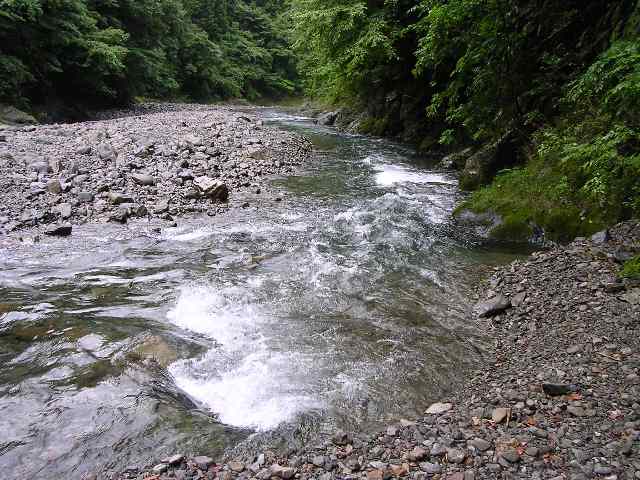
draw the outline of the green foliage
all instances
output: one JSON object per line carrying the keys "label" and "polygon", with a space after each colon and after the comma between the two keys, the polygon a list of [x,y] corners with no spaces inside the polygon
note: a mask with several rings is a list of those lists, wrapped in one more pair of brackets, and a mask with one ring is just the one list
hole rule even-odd
{"label": "green foliage", "polygon": [[637,86],[632,85],[640,70],[639,41],[615,43],[570,85],[565,101],[569,111],[555,126],[541,130],[535,137],[536,149],[530,162],[524,167],[499,175],[489,187],[474,193],[468,202],[469,207],[477,211],[494,210],[514,222],[518,220],[522,224],[533,222],[543,227],[553,237],[569,239],[577,235],[592,233],[607,224],[640,215],[640,130],[636,122],[638,94]]}
{"label": "green foliage", "polygon": [[264,95],[275,96],[291,93],[298,86],[294,58],[289,48],[284,13],[288,9],[286,0],[0,0],[0,102],[25,104],[43,102],[52,97],[76,103],[98,105],[123,103],[135,97],[168,98],[178,96],[202,100],[244,96],[254,98]]}
{"label": "green foliage", "polygon": [[620,277],[625,278],[636,279],[640,279],[640,255],[638,255],[633,258],[625,263],[620,273]]}

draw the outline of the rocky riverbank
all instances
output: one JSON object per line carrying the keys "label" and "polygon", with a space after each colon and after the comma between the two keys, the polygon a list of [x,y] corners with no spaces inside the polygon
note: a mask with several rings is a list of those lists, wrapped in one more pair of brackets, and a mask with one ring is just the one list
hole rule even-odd
{"label": "rocky riverbank", "polygon": [[176,105],[157,104],[139,106],[132,110],[105,113],[98,121],[67,124],[0,126],[0,235],[29,229],[55,235],[69,235],[73,225],[91,222],[111,222],[124,223],[133,218],[156,219],[162,222],[173,222],[175,218],[191,213],[215,215],[226,210],[236,191],[247,188],[267,201],[279,201],[277,193],[263,192],[262,179],[267,175],[288,173],[307,158],[311,150],[311,144],[298,135],[268,127],[256,116],[228,107],[196,105]]}
{"label": "rocky riverbank", "polygon": [[215,459],[204,456],[159,458],[157,464],[122,472],[118,479],[266,479],[352,479],[381,480],[403,478],[419,480],[530,479],[581,480],[596,478],[623,480],[640,479],[640,284],[617,279],[621,261],[640,249],[640,224],[627,223],[589,239],[579,239],[571,244],[534,254],[528,259],[496,270],[479,291],[476,319],[494,340],[494,347],[476,372],[471,372],[465,388],[431,406],[422,418],[402,420],[371,436],[339,431],[300,450],[283,455],[269,450],[246,456],[230,454],[230,459]]}

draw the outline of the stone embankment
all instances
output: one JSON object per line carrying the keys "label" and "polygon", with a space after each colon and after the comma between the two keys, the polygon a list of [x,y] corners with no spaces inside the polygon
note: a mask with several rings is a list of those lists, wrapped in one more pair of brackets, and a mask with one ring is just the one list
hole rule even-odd
{"label": "stone embankment", "polygon": [[157,464],[123,473],[119,478],[176,479],[321,479],[385,480],[392,478],[423,480],[526,479],[581,480],[591,479],[624,480],[640,479],[640,284],[617,279],[621,261],[640,249],[640,225],[631,222],[612,229],[609,235],[603,234],[532,255],[529,259],[497,269],[480,291],[476,319],[494,341],[494,347],[478,370],[470,373],[465,388],[429,407],[423,418],[398,421],[373,436],[340,432],[285,457],[268,450],[246,458],[213,459],[206,456],[159,458]]}
{"label": "stone embankment", "polygon": [[0,234],[35,228],[54,235],[71,234],[72,225],[90,222],[111,222],[124,223],[133,218],[157,219],[170,222],[182,215],[192,213],[215,215],[226,209],[226,202],[238,189],[250,189],[255,193],[263,193],[267,200],[278,200],[261,191],[263,176],[289,173],[310,154],[311,144],[300,136],[265,126],[258,117],[226,107],[195,105],[143,105],[129,111],[112,112],[99,121],[68,124],[0,126]]}

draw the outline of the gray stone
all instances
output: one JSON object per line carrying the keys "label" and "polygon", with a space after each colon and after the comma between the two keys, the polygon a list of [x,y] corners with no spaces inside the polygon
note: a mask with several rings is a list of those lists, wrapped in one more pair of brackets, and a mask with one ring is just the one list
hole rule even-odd
{"label": "gray stone", "polygon": [[295,474],[295,469],[290,467],[284,467],[277,464],[273,464],[270,468],[270,472],[272,476],[275,476],[284,480],[288,480],[292,478]]}
{"label": "gray stone", "polygon": [[104,142],[98,145],[97,149],[97,153],[100,159],[115,162],[117,159],[118,154],[114,147],[109,143]]}
{"label": "gray stone", "polygon": [[161,474],[167,471],[168,469],[168,465],[164,463],[160,463],[162,464],[155,465],[152,469],[152,472],[156,474]]}
{"label": "gray stone", "polygon": [[205,456],[197,456],[193,458],[193,461],[199,469],[203,470],[207,470],[214,462],[214,461],[211,457]]}
{"label": "gray stone", "polygon": [[461,450],[453,448],[449,448],[451,449],[447,449],[447,460],[452,463],[458,464],[463,462],[466,457],[466,453]]}
{"label": "gray stone", "polygon": [[57,179],[52,179],[47,182],[47,187],[46,187],[48,192],[54,194],[60,194],[62,191],[62,187],[60,181]]}
{"label": "gray stone", "polygon": [[516,463],[520,460],[520,456],[518,452],[514,449],[507,449],[500,453],[500,457],[510,463]]}
{"label": "gray stone", "polygon": [[608,230],[604,230],[593,234],[590,238],[591,242],[597,245],[601,245],[606,243],[611,240],[610,234]]}
{"label": "gray stone", "polygon": [[60,214],[60,215],[63,219],[67,219],[71,217],[72,213],[72,208],[71,204],[67,203],[63,203],[58,205],[57,210]]}
{"label": "gray stone", "polygon": [[165,463],[169,465],[176,465],[181,463],[184,459],[184,455],[180,454],[176,454],[169,457],[167,457],[161,460],[162,463]]}
{"label": "gray stone", "polygon": [[194,184],[202,193],[202,195],[212,200],[218,200],[224,202],[228,201],[229,189],[223,182],[218,181],[206,176],[202,176],[194,179]]}
{"label": "gray stone", "polygon": [[571,406],[567,407],[567,412],[576,417],[582,417],[586,416],[586,414],[585,410],[581,407],[574,406]]}
{"label": "gray stone", "polygon": [[509,409],[507,408],[497,408],[492,411],[492,420],[496,423],[500,423],[504,421],[507,417],[509,413]]}
{"label": "gray stone", "polygon": [[77,198],[79,202],[84,203],[89,203],[93,202],[94,198],[94,197],[93,193],[85,191],[82,191],[78,193]]}
{"label": "gray stone", "polygon": [[480,438],[476,438],[470,441],[471,445],[481,452],[483,452],[491,448],[492,444],[489,442],[483,439]]}
{"label": "gray stone", "polygon": [[119,205],[125,203],[132,203],[134,202],[133,198],[127,195],[117,192],[109,192],[108,196],[110,201],[113,205]]}
{"label": "gray stone", "polygon": [[478,303],[475,308],[479,316],[488,318],[496,315],[506,310],[511,307],[511,301],[507,298],[500,294],[488,300]]}
{"label": "gray stone", "polygon": [[87,155],[91,153],[92,151],[92,147],[88,145],[84,145],[80,146],[76,149],[76,153],[80,155]]}
{"label": "gray stone", "polygon": [[441,473],[442,469],[442,468],[439,464],[427,462],[423,462],[425,463],[420,463],[419,466],[422,470],[431,475]]}
{"label": "gray stone", "polygon": [[351,443],[351,436],[342,430],[338,430],[333,434],[332,438],[332,442],[336,445],[346,445],[350,443]]}
{"label": "gray stone", "polygon": [[47,228],[44,232],[46,235],[53,236],[60,236],[58,237],[70,236],[72,232],[72,226],[69,224],[65,224],[61,225],[54,225]]}
{"label": "gray stone", "polygon": [[137,184],[145,186],[150,186],[155,185],[155,180],[151,175],[140,173],[132,173],[131,177]]}
{"label": "gray stone", "polygon": [[433,403],[425,412],[425,414],[434,415],[438,415],[446,412],[452,409],[453,405],[450,403]]}

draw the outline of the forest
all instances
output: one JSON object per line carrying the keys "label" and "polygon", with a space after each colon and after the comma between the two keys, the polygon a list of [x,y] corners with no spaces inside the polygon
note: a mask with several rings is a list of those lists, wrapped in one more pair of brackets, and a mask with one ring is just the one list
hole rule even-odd
{"label": "forest", "polygon": [[28,109],[49,103],[103,107],[123,105],[142,99],[164,99],[206,102],[232,98],[254,100],[304,96],[327,108],[340,108],[357,119],[359,132],[398,138],[416,145],[423,154],[451,157],[450,165],[461,170],[461,187],[474,192],[461,208],[475,212],[495,211],[504,220],[491,232],[496,238],[527,239],[539,228],[551,239],[567,239],[596,231],[614,222],[640,214],[640,43],[639,38],[640,8],[634,0],[313,0],[1,0],[0,5],[0,102]]}

